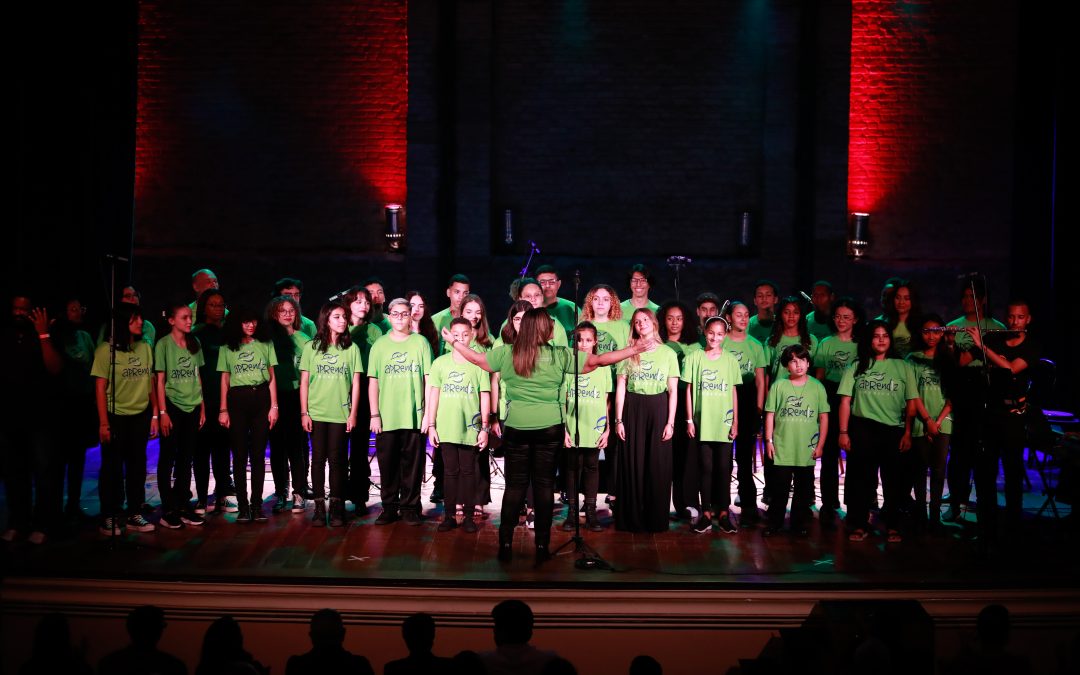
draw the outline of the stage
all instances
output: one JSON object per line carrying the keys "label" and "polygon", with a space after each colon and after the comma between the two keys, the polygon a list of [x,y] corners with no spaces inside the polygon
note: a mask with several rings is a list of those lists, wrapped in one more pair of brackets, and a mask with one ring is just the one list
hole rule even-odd
{"label": "stage", "polygon": [[[938,631],[968,632],[978,611],[989,602],[1005,602],[1016,617],[1018,629],[1046,640],[1080,628],[1080,568],[1074,539],[1049,512],[1034,517],[1044,500],[1040,471],[1030,470],[1023,525],[1005,537],[991,557],[983,554],[976,537],[976,513],[934,535],[910,536],[901,544],[886,544],[881,534],[861,543],[849,542],[843,529],[822,532],[816,520],[807,538],[762,537],[760,528],[731,534],[690,532],[688,522],[672,520],[668,533],[640,534],[614,531],[606,508],[600,517],[608,526],[602,533],[582,532],[583,538],[614,570],[578,569],[572,543],[539,568],[533,562],[533,532],[522,525],[515,532],[515,559],[505,566],[494,559],[503,477],[494,471],[491,498],[478,532],[435,532],[444,507],[429,503],[431,482],[424,483],[425,524],[373,525],[381,509],[373,488],[368,516],[350,519],[348,528],[312,528],[311,513],[271,515],[268,524],[236,524],[234,514],[208,516],[206,526],[109,537],[100,536],[91,518],[73,535],[37,547],[21,541],[3,551],[4,565],[5,663],[10,669],[26,651],[33,621],[45,611],[64,611],[87,633],[119,622],[130,607],[146,603],[163,605],[193,655],[205,624],[225,612],[235,615],[260,642],[268,663],[300,651],[311,611],[328,605],[341,610],[350,626],[364,626],[355,651],[393,658],[402,651],[396,629],[404,615],[423,610],[437,616],[445,651],[489,648],[489,608],[505,597],[525,598],[536,610],[538,636],[577,662],[589,663],[587,642],[652,654],[693,665],[687,647],[702,639],[725,646],[730,659],[754,657],[777,630],[798,626],[817,601],[828,599],[874,600],[917,599],[933,617]],[[89,452],[82,504],[89,510],[96,506],[97,448]],[[552,549],[566,543],[572,534],[553,529]],[[157,504],[156,475],[147,480],[150,502]],[[151,443],[151,467],[155,466],[156,441]],[[1061,517],[1071,513],[1069,506],[1058,505]],[[566,509],[557,503],[556,525]]]}

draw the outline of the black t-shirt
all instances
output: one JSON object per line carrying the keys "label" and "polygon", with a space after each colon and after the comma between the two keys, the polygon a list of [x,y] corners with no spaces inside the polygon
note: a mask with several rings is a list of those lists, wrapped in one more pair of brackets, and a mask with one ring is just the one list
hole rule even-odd
{"label": "black t-shirt", "polygon": [[[1027,364],[1027,368],[1013,375],[1008,368],[993,367],[991,371],[991,390],[994,401],[1017,401],[1026,396],[1033,367],[1039,360],[1041,352],[1040,346],[1032,337],[1027,337],[1017,346],[1009,346],[1005,341],[1011,337],[1007,334],[986,335],[986,341],[991,350],[1010,361],[1020,358]],[[1006,403],[1012,407],[1017,403]]]}

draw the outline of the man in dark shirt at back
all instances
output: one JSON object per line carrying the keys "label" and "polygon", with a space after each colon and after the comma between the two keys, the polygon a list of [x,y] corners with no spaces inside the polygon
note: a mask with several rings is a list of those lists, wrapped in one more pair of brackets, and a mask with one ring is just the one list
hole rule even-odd
{"label": "man in dark shirt at back", "polygon": [[433,618],[425,613],[416,613],[406,618],[402,625],[402,634],[409,653],[408,657],[387,663],[384,668],[384,675],[439,675],[451,672],[453,660],[433,655],[432,650],[435,638],[435,623]]}
{"label": "man in dark shirt at back", "polygon": [[132,641],[129,646],[107,655],[101,659],[97,670],[100,675],[186,675],[188,671],[186,666],[180,659],[156,648],[166,626],[163,609],[148,605],[135,608],[128,615],[125,625]]}
{"label": "man in dark shirt at back", "polygon": [[340,614],[332,609],[322,609],[315,612],[311,618],[309,633],[313,648],[307,653],[290,657],[286,666],[286,675],[374,675],[370,663],[365,656],[355,655],[344,649],[345,628]]}

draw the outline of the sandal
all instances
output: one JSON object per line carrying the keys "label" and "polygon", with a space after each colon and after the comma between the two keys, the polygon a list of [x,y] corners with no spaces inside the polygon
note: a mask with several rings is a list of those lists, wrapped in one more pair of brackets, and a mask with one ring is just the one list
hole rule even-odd
{"label": "sandal", "polygon": [[902,543],[902,537],[899,531],[894,529],[889,529],[887,535],[886,541],[889,543]]}
{"label": "sandal", "polygon": [[866,540],[868,536],[868,532],[860,527],[849,534],[848,537],[849,541],[856,542],[861,542]]}

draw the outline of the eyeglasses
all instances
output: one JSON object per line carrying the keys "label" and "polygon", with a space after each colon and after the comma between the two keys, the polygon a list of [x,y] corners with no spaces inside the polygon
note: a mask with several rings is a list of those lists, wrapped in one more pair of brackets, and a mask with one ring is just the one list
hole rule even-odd
{"label": "eyeglasses", "polygon": [[401,319],[405,319],[410,317],[410,312],[390,312],[389,315],[390,318]]}
{"label": "eyeglasses", "polygon": [[558,279],[548,279],[546,280],[539,280],[539,284],[542,286],[554,286],[558,284]]}
{"label": "eyeglasses", "polygon": [[641,278],[634,278],[630,280],[630,285],[645,285],[648,283],[647,279]]}
{"label": "eyeglasses", "polygon": [[296,312],[294,309],[288,308],[290,309],[279,309],[278,314],[284,316],[295,316]]}

